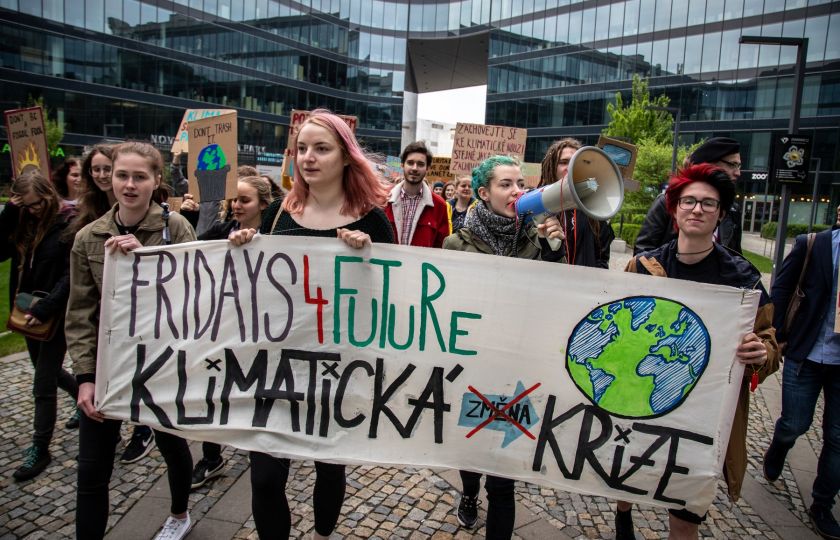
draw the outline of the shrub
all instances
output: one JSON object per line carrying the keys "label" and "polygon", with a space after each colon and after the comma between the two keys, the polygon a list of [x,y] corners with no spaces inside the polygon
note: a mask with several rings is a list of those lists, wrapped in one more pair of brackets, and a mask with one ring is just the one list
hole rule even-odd
{"label": "shrub", "polygon": [[[799,235],[804,234],[808,232],[808,226],[804,224],[788,224],[786,232],[786,238],[794,238]],[[768,222],[761,229],[761,238],[775,239],[777,232],[777,222]],[[830,226],[821,224],[815,224],[812,228],[812,232],[820,232],[830,228]]]}

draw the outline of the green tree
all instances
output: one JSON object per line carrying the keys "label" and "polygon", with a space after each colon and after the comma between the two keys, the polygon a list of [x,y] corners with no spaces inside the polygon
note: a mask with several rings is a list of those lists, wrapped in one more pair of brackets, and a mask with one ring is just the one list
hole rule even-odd
{"label": "green tree", "polygon": [[632,141],[640,141],[644,139],[651,139],[658,143],[671,143],[673,135],[673,118],[668,111],[651,109],[654,107],[667,107],[671,100],[663,94],[651,99],[648,80],[634,75],[632,83],[632,95],[630,104],[625,104],[621,93],[616,93],[615,104],[609,103],[607,107],[610,118],[607,128],[603,130],[604,135],[628,139]]}
{"label": "green tree", "polygon": [[51,155],[55,155],[64,134],[64,124],[51,117],[51,112],[45,104],[42,96],[35,99],[29,95],[27,107],[31,107],[40,106],[43,112],[48,150]]}
{"label": "green tree", "polygon": [[[640,186],[639,190],[626,192],[622,211],[625,215],[640,214],[645,214],[660,191],[661,186],[668,180],[671,169],[672,153],[672,142],[661,143],[651,138],[646,138],[637,143],[637,157],[633,176],[635,181],[639,182]],[[679,146],[677,156],[677,164],[681,163],[699,143],[691,147]]]}
{"label": "green tree", "polygon": [[[663,110],[653,110],[652,107],[667,107],[671,100],[663,94],[651,99],[648,80],[634,75],[632,83],[632,95],[630,103],[625,104],[621,94],[616,92],[615,103],[607,105],[611,121],[602,133],[607,136],[628,140],[637,146],[637,155],[633,177],[640,185],[639,190],[625,193],[625,200],[622,212],[627,216],[646,213],[656,196],[660,191],[660,186],[667,181],[671,170],[673,143],[673,118],[670,112]],[[693,148],[678,147],[677,161],[678,167]]]}

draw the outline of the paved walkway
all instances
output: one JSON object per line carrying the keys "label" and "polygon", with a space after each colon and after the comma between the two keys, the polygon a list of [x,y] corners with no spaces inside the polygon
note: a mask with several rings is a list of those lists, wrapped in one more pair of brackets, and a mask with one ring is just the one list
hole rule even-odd
{"label": "paved walkway", "polygon": [[[31,384],[32,372],[26,353],[0,359],[0,380],[5,381],[5,397],[0,403],[0,539],[63,539],[74,537],[76,432],[61,427],[72,411],[70,399],[64,396],[60,399],[59,425],[51,448],[53,461],[44,474],[27,483],[17,484],[10,478],[30,440],[32,412]],[[816,427],[799,441],[780,480],[771,486],[760,476],[761,457],[772,433],[773,423],[780,410],[780,376],[770,377],[753,396],[748,437],[749,465],[742,499],[737,503],[728,502],[723,484],[700,532],[702,538],[815,539],[806,514],[821,438]],[[347,495],[334,538],[462,538],[483,537],[483,528],[473,533],[459,529],[455,516],[460,482],[456,471],[410,468],[348,467]],[[517,482],[517,539],[613,538],[614,503],[600,497],[579,495]],[[116,463],[111,484],[111,513],[108,538],[116,540],[151,539],[168,513],[168,491],[161,457],[156,450],[139,462],[128,466]],[[250,483],[247,454],[228,448],[223,452],[228,461],[227,474],[191,494],[191,513],[197,523],[190,540],[257,539],[250,511]],[[292,537],[299,538],[310,535],[314,524],[310,498],[315,477],[311,462],[294,463],[287,490],[294,519]],[[634,512],[638,538],[653,539],[667,537],[667,512],[658,508],[643,505]],[[623,268],[630,254],[620,253],[613,255],[612,268]],[[820,406],[813,425],[820,426],[822,410]],[[480,524],[485,520],[486,500],[481,507]],[[200,444],[193,444],[194,455],[200,452]]]}

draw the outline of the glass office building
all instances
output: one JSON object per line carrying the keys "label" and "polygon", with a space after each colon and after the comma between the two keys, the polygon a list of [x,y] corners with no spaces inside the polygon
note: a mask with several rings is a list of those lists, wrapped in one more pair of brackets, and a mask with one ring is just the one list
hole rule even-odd
{"label": "glass office building", "polygon": [[[151,139],[166,149],[186,108],[237,108],[242,162],[283,151],[290,110],[323,107],[359,117],[358,133],[369,148],[389,155],[399,154],[402,128],[416,105],[416,93],[469,84],[487,84],[486,122],[529,128],[526,161],[539,161],[552,139],[571,135],[593,143],[607,122],[607,105],[619,91],[628,94],[633,73],[648,77],[654,94],[665,92],[682,112],[681,139],[685,144],[709,136],[731,136],[742,142],[745,169],[759,172],[767,169],[772,134],[786,132],[790,110],[796,47],[738,45],[740,35],[809,37],[801,130],[814,138],[814,157],[820,158],[822,198],[838,198],[829,186],[840,177],[840,85],[840,1],[801,0],[285,0],[0,0],[0,80],[3,109],[25,106],[30,97],[42,96],[66,127],[65,142],[71,152],[106,137]],[[744,187],[748,193],[764,193],[765,184],[746,173]],[[0,173],[6,177],[8,156],[3,156]]]}

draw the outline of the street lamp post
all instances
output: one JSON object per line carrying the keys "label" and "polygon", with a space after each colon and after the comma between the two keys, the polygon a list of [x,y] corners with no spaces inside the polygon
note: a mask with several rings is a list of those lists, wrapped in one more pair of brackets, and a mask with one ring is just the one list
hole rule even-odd
{"label": "street lamp post", "polygon": [[[789,135],[798,133],[801,108],[801,98],[804,84],[805,66],[809,38],[776,37],[766,36],[740,36],[739,44],[755,44],[759,45],[766,44],[797,47],[797,56],[794,71],[794,82],[792,96],[792,105],[788,131]],[[779,209],[779,220],[776,234],[774,263],[771,278],[771,285],[784,259],[784,250],[787,231],[787,227],[790,198],[790,191],[787,183],[782,183],[781,198]]]}
{"label": "street lamp post", "polygon": [[677,166],[677,159],[679,135],[680,131],[681,111],[681,107],[667,107],[661,106],[649,105],[645,108],[649,110],[665,111],[671,113],[674,117],[674,131],[673,138],[672,161],[671,174],[675,173]]}

